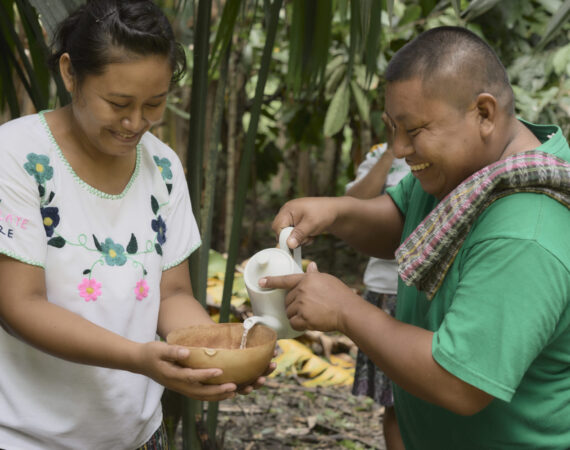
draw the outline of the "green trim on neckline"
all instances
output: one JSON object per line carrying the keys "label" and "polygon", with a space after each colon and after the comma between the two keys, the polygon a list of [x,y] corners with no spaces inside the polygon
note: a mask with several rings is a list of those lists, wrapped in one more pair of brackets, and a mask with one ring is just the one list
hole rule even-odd
{"label": "green trim on neckline", "polygon": [[75,180],[79,184],[90,193],[104,199],[116,200],[125,197],[136,179],[140,170],[141,157],[142,153],[142,144],[139,142],[136,147],[136,160],[135,169],[127,185],[120,194],[110,194],[97,189],[87,183],[79,177],[65,157],[60,147],[52,133],[46,120],[44,114],[51,110],[43,110],[38,113],[40,121],[44,127],[52,144],[54,145],[61,160]]}

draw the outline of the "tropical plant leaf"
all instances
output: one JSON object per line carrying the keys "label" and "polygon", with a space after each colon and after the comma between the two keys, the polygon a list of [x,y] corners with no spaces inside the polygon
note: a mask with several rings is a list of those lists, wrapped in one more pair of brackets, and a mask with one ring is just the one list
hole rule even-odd
{"label": "tropical plant leaf", "polygon": [[303,382],[302,385],[306,387],[323,386],[343,386],[352,385],[354,381],[354,374],[343,368],[329,365],[324,371],[317,376],[309,380]]}
{"label": "tropical plant leaf", "polygon": [[451,3],[455,12],[458,18],[459,17],[461,16],[461,1],[459,0],[451,0],[450,4]]}
{"label": "tropical plant leaf", "polygon": [[56,29],[59,23],[73,11],[87,0],[29,0],[29,1],[39,14],[42,23],[47,31],[49,40],[53,38]]}
{"label": "tropical plant leaf", "polygon": [[546,29],[542,37],[537,46],[538,51],[542,50],[550,40],[552,40],[560,30],[568,21],[570,17],[570,0],[565,0],[562,6],[551,18],[546,27]]}
{"label": "tropical plant leaf", "polygon": [[352,91],[359,113],[361,120],[366,123],[369,123],[370,119],[370,106],[365,94],[355,81],[351,81],[351,87]]}
{"label": "tropical plant leaf", "polygon": [[347,82],[343,82],[334,95],[327,111],[324,124],[324,134],[326,137],[330,137],[334,135],[342,129],[348,116],[349,110],[350,93]]}
{"label": "tropical plant leaf", "polygon": [[309,379],[301,383],[307,387],[320,386],[351,385],[354,380],[354,366],[337,357],[334,358],[335,365],[316,355],[306,346],[300,342],[294,339],[280,339],[278,344],[282,351],[274,360],[277,365],[276,369],[269,377],[275,377],[281,374],[293,374]]}
{"label": "tropical plant leaf", "polygon": [[[473,0],[469,5],[460,15],[468,22],[482,15],[488,11],[496,5],[500,0]],[[455,0],[454,2],[461,3]]]}
{"label": "tropical plant leaf", "polygon": [[388,16],[388,22],[391,28],[392,25],[392,20],[394,8],[394,0],[386,0],[386,8]]}

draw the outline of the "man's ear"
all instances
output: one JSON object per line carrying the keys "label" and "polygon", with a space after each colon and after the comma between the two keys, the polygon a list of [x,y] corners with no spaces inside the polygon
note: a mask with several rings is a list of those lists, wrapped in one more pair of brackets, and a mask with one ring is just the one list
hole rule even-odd
{"label": "man's ear", "polygon": [[478,95],[476,102],[481,137],[486,138],[490,136],[494,130],[497,124],[499,110],[499,106],[496,98],[492,95],[488,93],[482,93]]}
{"label": "man's ear", "polygon": [[76,86],[75,85],[76,82],[73,68],[69,54],[66,52],[61,55],[59,61],[59,65],[60,73],[66,89],[69,93],[73,93]]}

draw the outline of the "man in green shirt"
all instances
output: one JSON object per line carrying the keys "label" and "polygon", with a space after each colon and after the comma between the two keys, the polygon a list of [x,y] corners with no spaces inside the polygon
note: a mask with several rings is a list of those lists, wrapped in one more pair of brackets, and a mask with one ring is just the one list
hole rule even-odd
{"label": "man in green shirt", "polygon": [[294,225],[288,244],[292,249],[320,233],[330,232],[370,255],[386,258],[397,256],[400,274],[396,320],[368,304],[337,279],[310,266],[306,274],[260,280],[263,287],[291,289],[286,299],[288,317],[295,329],[339,330],[353,340],[395,383],[395,406],[404,442],[407,449],[570,449],[570,149],[558,126],[536,126],[515,118],[513,94],[505,70],[492,49],[473,33],[458,27],[441,27],[427,31],[402,48],[390,62],[386,72],[385,119],[393,134],[395,156],[406,160],[412,173],[382,196],[367,201],[348,197],[296,199],[284,205],[273,222],[274,231]]}

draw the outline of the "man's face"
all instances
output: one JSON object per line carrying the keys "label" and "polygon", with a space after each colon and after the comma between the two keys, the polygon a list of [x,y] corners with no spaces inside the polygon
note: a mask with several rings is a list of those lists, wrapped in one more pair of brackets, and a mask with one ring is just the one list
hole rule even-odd
{"label": "man's face", "polygon": [[393,130],[393,150],[396,157],[405,159],[413,174],[419,181],[425,191],[441,199],[474,172],[489,164],[479,130],[479,114],[475,103],[464,108],[460,108],[435,95],[427,96],[419,78],[410,80],[388,83],[385,98],[385,114],[387,125]]}

